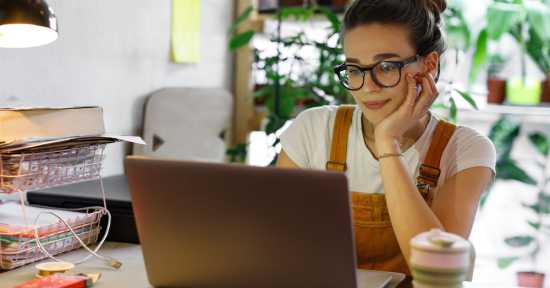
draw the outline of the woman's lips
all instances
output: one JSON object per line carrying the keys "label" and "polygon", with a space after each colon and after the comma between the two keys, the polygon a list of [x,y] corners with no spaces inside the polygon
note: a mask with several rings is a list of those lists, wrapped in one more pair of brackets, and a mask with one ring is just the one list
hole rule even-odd
{"label": "woman's lips", "polygon": [[365,107],[371,110],[376,110],[382,108],[386,103],[390,101],[389,98],[388,100],[378,101],[370,101],[364,102]]}

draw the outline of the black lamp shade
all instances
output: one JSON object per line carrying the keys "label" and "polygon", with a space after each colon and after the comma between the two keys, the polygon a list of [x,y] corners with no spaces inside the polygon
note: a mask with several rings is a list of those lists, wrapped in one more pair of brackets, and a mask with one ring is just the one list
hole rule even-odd
{"label": "black lamp shade", "polygon": [[57,21],[54,12],[44,0],[0,0],[0,47],[13,48],[19,48],[40,46],[45,45],[56,40],[58,36],[57,29]]}

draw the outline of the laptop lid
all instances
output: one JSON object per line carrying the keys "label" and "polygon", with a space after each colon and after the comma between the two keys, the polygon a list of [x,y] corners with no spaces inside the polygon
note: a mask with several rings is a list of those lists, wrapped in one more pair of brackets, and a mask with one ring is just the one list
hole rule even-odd
{"label": "laptop lid", "polygon": [[137,226],[149,279],[152,285],[166,287],[333,287],[356,288],[355,256],[351,222],[350,199],[345,175],[333,172],[193,162],[174,161],[128,157],[125,162]]}

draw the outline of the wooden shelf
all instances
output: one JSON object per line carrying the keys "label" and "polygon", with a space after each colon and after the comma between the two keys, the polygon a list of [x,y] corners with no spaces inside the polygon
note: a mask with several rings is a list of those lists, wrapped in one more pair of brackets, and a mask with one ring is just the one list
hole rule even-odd
{"label": "wooden shelf", "polygon": [[503,115],[507,115],[515,118],[521,120],[521,122],[536,124],[546,125],[550,124],[550,104],[545,103],[537,106],[528,106],[512,105],[502,104],[504,105],[487,104],[483,106],[480,105],[479,110],[477,110],[470,108],[459,108],[458,115],[459,121],[486,121],[491,122],[495,121]]}
{"label": "wooden shelf", "polygon": [[476,112],[496,114],[504,114],[524,116],[545,116],[550,118],[550,103],[542,103],[536,106],[524,105],[518,105],[500,104],[502,105],[494,104],[486,104],[479,107],[479,111],[472,108],[460,108],[459,111],[470,112],[468,111]]}
{"label": "wooden shelf", "polygon": [[506,105],[508,104],[499,105],[493,104],[488,104],[484,107],[479,109],[481,112],[503,114],[519,115],[528,116],[545,116],[550,117],[550,103],[543,103],[537,106]]}

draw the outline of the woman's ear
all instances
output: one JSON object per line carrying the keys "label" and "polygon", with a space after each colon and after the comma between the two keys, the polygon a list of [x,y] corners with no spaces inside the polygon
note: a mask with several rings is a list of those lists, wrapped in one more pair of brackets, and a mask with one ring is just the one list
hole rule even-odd
{"label": "woman's ear", "polygon": [[436,78],[438,69],[439,61],[439,55],[437,52],[433,51],[426,56],[424,58],[424,73],[430,73],[434,79]]}

